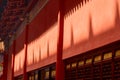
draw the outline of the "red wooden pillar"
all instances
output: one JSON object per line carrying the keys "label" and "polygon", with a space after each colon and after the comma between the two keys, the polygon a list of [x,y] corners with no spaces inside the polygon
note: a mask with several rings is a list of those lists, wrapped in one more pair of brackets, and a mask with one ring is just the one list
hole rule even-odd
{"label": "red wooden pillar", "polygon": [[25,55],[24,64],[24,68],[23,71],[24,69],[23,74],[23,80],[27,80],[27,51],[28,39],[28,29],[29,25],[26,26],[25,37]]}
{"label": "red wooden pillar", "polygon": [[7,76],[8,66],[8,55],[9,54],[5,53],[4,56],[3,69],[3,80],[7,80]]}
{"label": "red wooden pillar", "polygon": [[12,60],[12,79],[10,80],[14,80],[14,65],[15,59],[16,49],[15,51],[16,47],[16,41],[15,39],[13,43],[13,47]]}
{"label": "red wooden pillar", "polygon": [[59,0],[59,8],[58,19],[59,31],[59,35],[57,47],[57,55],[56,68],[56,80],[64,80],[64,64],[62,59],[63,49],[63,39],[64,25],[64,19],[63,6],[63,0]]}

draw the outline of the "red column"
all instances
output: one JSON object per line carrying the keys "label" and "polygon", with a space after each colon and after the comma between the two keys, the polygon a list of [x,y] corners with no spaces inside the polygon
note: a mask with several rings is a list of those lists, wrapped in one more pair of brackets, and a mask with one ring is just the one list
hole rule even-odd
{"label": "red column", "polygon": [[12,79],[10,80],[14,80],[14,64],[16,51],[15,48],[16,50],[16,41],[15,39],[13,43],[13,47],[12,60]]}
{"label": "red column", "polygon": [[59,0],[59,8],[58,19],[59,31],[59,35],[57,47],[57,55],[56,68],[56,80],[64,80],[64,64],[62,59],[63,47],[63,39],[64,25],[64,19],[63,6],[63,0]]}
{"label": "red column", "polygon": [[7,76],[8,66],[8,54],[4,53],[4,57],[3,68],[3,80],[7,80]]}
{"label": "red column", "polygon": [[29,25],[26,26],[25,39],[25,56],[24,65],[23,78],[25,80],[27,80],[27,51],[28,39],[28,29]]}

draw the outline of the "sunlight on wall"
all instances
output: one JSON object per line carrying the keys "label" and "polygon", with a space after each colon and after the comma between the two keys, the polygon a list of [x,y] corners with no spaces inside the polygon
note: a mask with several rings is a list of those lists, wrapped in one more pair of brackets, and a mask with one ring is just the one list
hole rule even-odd
{"label": "sunlight on wall", "polygon": [[33,42],[32,42],[28,44],[28,50],[27,61],[28,66],[29,65],[33,63],[33,46],[34,46]]}
{"label": "sunlight on wall", "polygon": [[116,17],[116,0],[102,0],[96,1],[98,0],[93,0],[93,2],[90,7],[90,10],[92,18],[92,27],[94,36],[101,34],[113,28],[114,28],[115,23],[116,19],[115,21]]}
{"label": "sunlight on wall", "polygon": [[40,37],[33,41],[29,44],[28,45],[28,56],[27,61],[28,65],[39,62],[40,60],[47,59],[45,58],[52,56],[53,54],[54,56],[57,51],[57,44],[58,32],[58,28],[57,24],[54,24],[53,27],[52,27],[40,36]]}
{"label": "sunlight on wall", "polygon": [[[97,45],[101,45],[100,42],[104,41],[102,37],[101,39],[101,36],[105,38],[107,43],[107,37],[109,40],[109,38],[110,30],[115,28],[116,12],[116,4],[114,0],[89,0],[89,2],[85,3],[85,1],[83,6],[77,6],[80,8],[73,8],[69,14],[65,15],[64,22],[64,31],[63,50],[68,49],[68,53],[69,53],[67,56],[68,57],[71,55],[79,53],[83,51],[92,50],[90,49],[95,48],[99,46]],[[30,27],[31,28],[29,32],[31,32],[31,34],[34,34],[29,38],[33,41],[28,44],[27,64],[28,65],[32,65],[33,68],[34,66],[34,64],[40,63],[41,60],[41,65],[42,65],[42,61],[46,59],[47,60],[49,56],[50,57],[57,54],[57,45],[59,29],[59,26],[56,22],[54,25],[50,26],[49,25],[49,29],[42,33],[42,29],[41,29],[41,33],[42,34],[38,35],[40,33],[35,31],[39,29],[42,27],[43,29],[45,25],[47,25],[47,23],[45,23],[45,20],[43,21],[44,23],[40,25],[41,24],[37,24],[39,21],[39,19],[42,23],[42,19],[37,18],[36,22],[34,21]],[[17,71],[23,68],[24,56],[25,53],[23,48],[20,52],[15,55],[15,69],[13,70]],[[37,29],[32,30],[33,25]],[[49,64],[49,60],[44,62],[43,62],[44,64],[48,62]],[[65,52],[63,51],[64,54],[67,54],[67,52]],[[70,9],[68,5],[66,8]],[[104,33],[109,32],[109,34],[105,35],[107,34]],[[39,17],[44,17],[40,15]],[[36,34],[38,38],[36,39]],[[101,43],[104,44],[105,44],[105,42]],[[69,0],[68,3],[69,5]],[[44,15],[45,16],[48,14]],[[47,27],[44,28],[47,28],[48,26]],[[35,40],[33,40],[34,38]],[[39,66],[38,64],[37,66]],[[98,40],[100,41],[97,41]],[[94,44],[95,43],[97,44]],[[77,45],[79,46],[76,46]]]}
{"label": "sunlight on wall", "polygon": [[[73,13],[71,10],[72,15],[71,13],[68,17],[65,17],[64,22],[64,49],[68,48],[73,45],[79,43],[83,41],[88,40],[89,36],[89,6],[88,8],[89,4],[90,3],[85,3],[88,5],[86,6],[84,2],[84,6],[77,8],[75,11],[73,9]],[[67,6],[68,8],[70,7],[68,6]]]}
{"label": "sunlight on wall", "polygon": [[45,40],[46,36],[43,36],[41,39],[40,43],[41,49],[41,60],[47,58],[48,57],[47,54],[47,42],[46,38]]}
{"label": "sunlight on wall", "polygon": [[[67,5],[69,4],[69,6],[66,6],[65,4],[65,7],[68,12],[68,13],[66,12],[64,20],[64,44],[63,59],[79,54],[87,51],[104,45],[116,40],[119,40],[119,38],[118,36],[120,35],[119,30],[120,30],[119,23],[120,5],[117,5],[117,2],[120,0],[88,0],[85,4],[83,1],[83,5],[82,5],[78,3],[76,8],[69,8],[74,4],[74,1],[73,0],[70,1],[73,1],[72,3],[68,3],[70,2],[66,0]],[[72,10],[69,10],[70,9]]]}
{"label": "sunlight on wall", "polygon": [[[94,0],[90,0],[92,1],[82,4],[84,5],[72,11],[71,9],[71,14],[67,15],[67,17],[65,17],[64,22],[64,49],[68,48],[73,45],[75,45],[79,43],[83,42],[87,40],[89,40],[89,38],[94,38],[99,35],[104,33],[116,27],[113,25],[117,24],[115,23],[116,19],[116,1],[112,0],[96,0],[98,1]],[[102,4],[102,8],[101,6]]]}
{"label": "sunlight on wall", "polygon": [[34,62],[39,62],[40,60],[40,47],[38,43],[37,42],[38,41],[34,41],[37,43],[34,44],[34,52],[33,50],[34,54]]}
{"label": "sunlight on wall", "polygon": [[[118,5],[118,9],[119,11],[118,10],[119,14],[120,15],[120,0],[117,0]],[[120,16],[118,17],[120,18]]]}
{"label": "sunlight on wall", "polygon": [[49,48],[49,56],[55,55],[57,51],[57,47],[58,37],[59,29],[57,23],[53,25],[55,26],[50,28],[52,29],[49,29],[47,33],[45,34],[48,36]]}
{"label": "sunlight on wall", "polygon": [[24,53],[25,55],[24,49],[22,50],[17,54],[15,55],[15,59],[14,70],[15,72],[21,70],[19,69],[23,69],[24,63],[24,56],[25,58]]}
{"label": "sunlight on wall", "polygon": [[89,20],[89,14],[88,10],[89,12],[89,7],[83,6],[83,7],[75,12],[71,17],[71,24],[73,28],[72,27],[73,31],[73,38],[74,42],[72,43],[76,44],[86,40],[88,40],[89,36],[89,25],[90,27]]}

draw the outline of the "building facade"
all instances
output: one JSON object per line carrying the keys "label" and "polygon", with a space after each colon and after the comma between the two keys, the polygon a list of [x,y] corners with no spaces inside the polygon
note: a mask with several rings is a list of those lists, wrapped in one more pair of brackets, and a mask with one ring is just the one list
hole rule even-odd
{"label": "building facade", "polygon": [[24,20],[20,27],[21,27],[17,33],[15,38],[11,44],[8,51],[5,52],[8,53],[4,55],[5,59],[4,61],[3,80],[80,80],[112,80],[119,80],[120,78],[120,22],[120,0],[39,0],[36,4],[28,14],[29,20]]}

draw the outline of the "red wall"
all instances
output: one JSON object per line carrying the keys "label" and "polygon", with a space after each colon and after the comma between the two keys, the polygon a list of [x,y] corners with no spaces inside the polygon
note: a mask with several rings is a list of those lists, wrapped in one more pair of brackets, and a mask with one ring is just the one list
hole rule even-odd
{"label": "red wall", "polygon": [[16,45],[15,50],[15,55],[14,66],[14,70],[16,73],[15,74],[19,73],[20,74],[24,73],[23,72],[24,61],[25,53],[25,46],[24,48],[25,44],[24,46],[25,42],[25,29],[22,33],[21,35],[20,33],[20,36],[16,38],[16,43],[15,47]]}
{"label": "red wall", "polygon": [[[56,54],[55,56],[57,49],[57,44],[58,30],[57,21],[58,17],[57,19],[58,13],[58,1],[56,0],[51,0],[53,1],[49,1],[46,5],[41,11],[32,21],[28,26],[29,26],[28,29],[28,47],[27,64],[27,71],[33,70],[34,69],[39,68],[46,65],[50,64],[56,61]],[[16,49],[15,60],[15,64],[14,68],[15,72],[15,76],[19,75],[23,73],[23,68],[24,58],[25,50],[24,46],[25,40],[25,29],[20,36],[16,39],[16,46],[15,51]],[[54,43],[53,41],[54,39]]]}
{"label": "red wall", "polygon": [[119,22],[119,17],[120,1],[118,0],[83,0],[83,2],[81,2],[78,0],[68,0],[70,1],[65,0],[65,11],[64,28],[64,54],[63,58],[65,58],[80,54],[81,53],[85,52],[98,47],[108,44],[115,41],[120,40],[120,26],[118,22]]}
{"label": "red wall", "polygon": [[[28,55],[29,53],[27,61],[28,63],[28,67],[27,69],[28,71],[34,69],[47,65],[51,63],[55,62],[55,54],[57,50],[57,40],[58,32],[57,34],[58,30],[57,22],[58,10],[58,0],[53,0],[49,1],[43,9],[38,14],[29,25],[28,34],[29,32],[28,37]],[[32,65],[33,63],[34,65],[34,66]],[[54,43],[53,41],[54,39]]]}
{"label": "red wall", "polygon": [[[64,48],[63,55],[63,59],[74,56],[95,48],[108,44],[115,41],[120,40],[120,26],[119,22],[120,6],[120,1],[118,0],[69,0],[64,0],[64,10],[65,14],[64,19],[64,44],[63,42]],[[58,38],[58,30],[59,32],[58,23],[58,11],[59,13],[58,6],[58,0],[50,0],[46,5],[30,23],[28,29],[28,47],[27,66],[27,71],[28,71],[39,68],[52,63],[56,61],[57,44]],[[25,29],[20,36],[16,39],[16,46],[15,51],[16,49],[15,60],[15,64],[14,68],[15,72],[15,76],[16,76],[23,73],[23,68],[25,49],[24,50],[25,36]]]}

